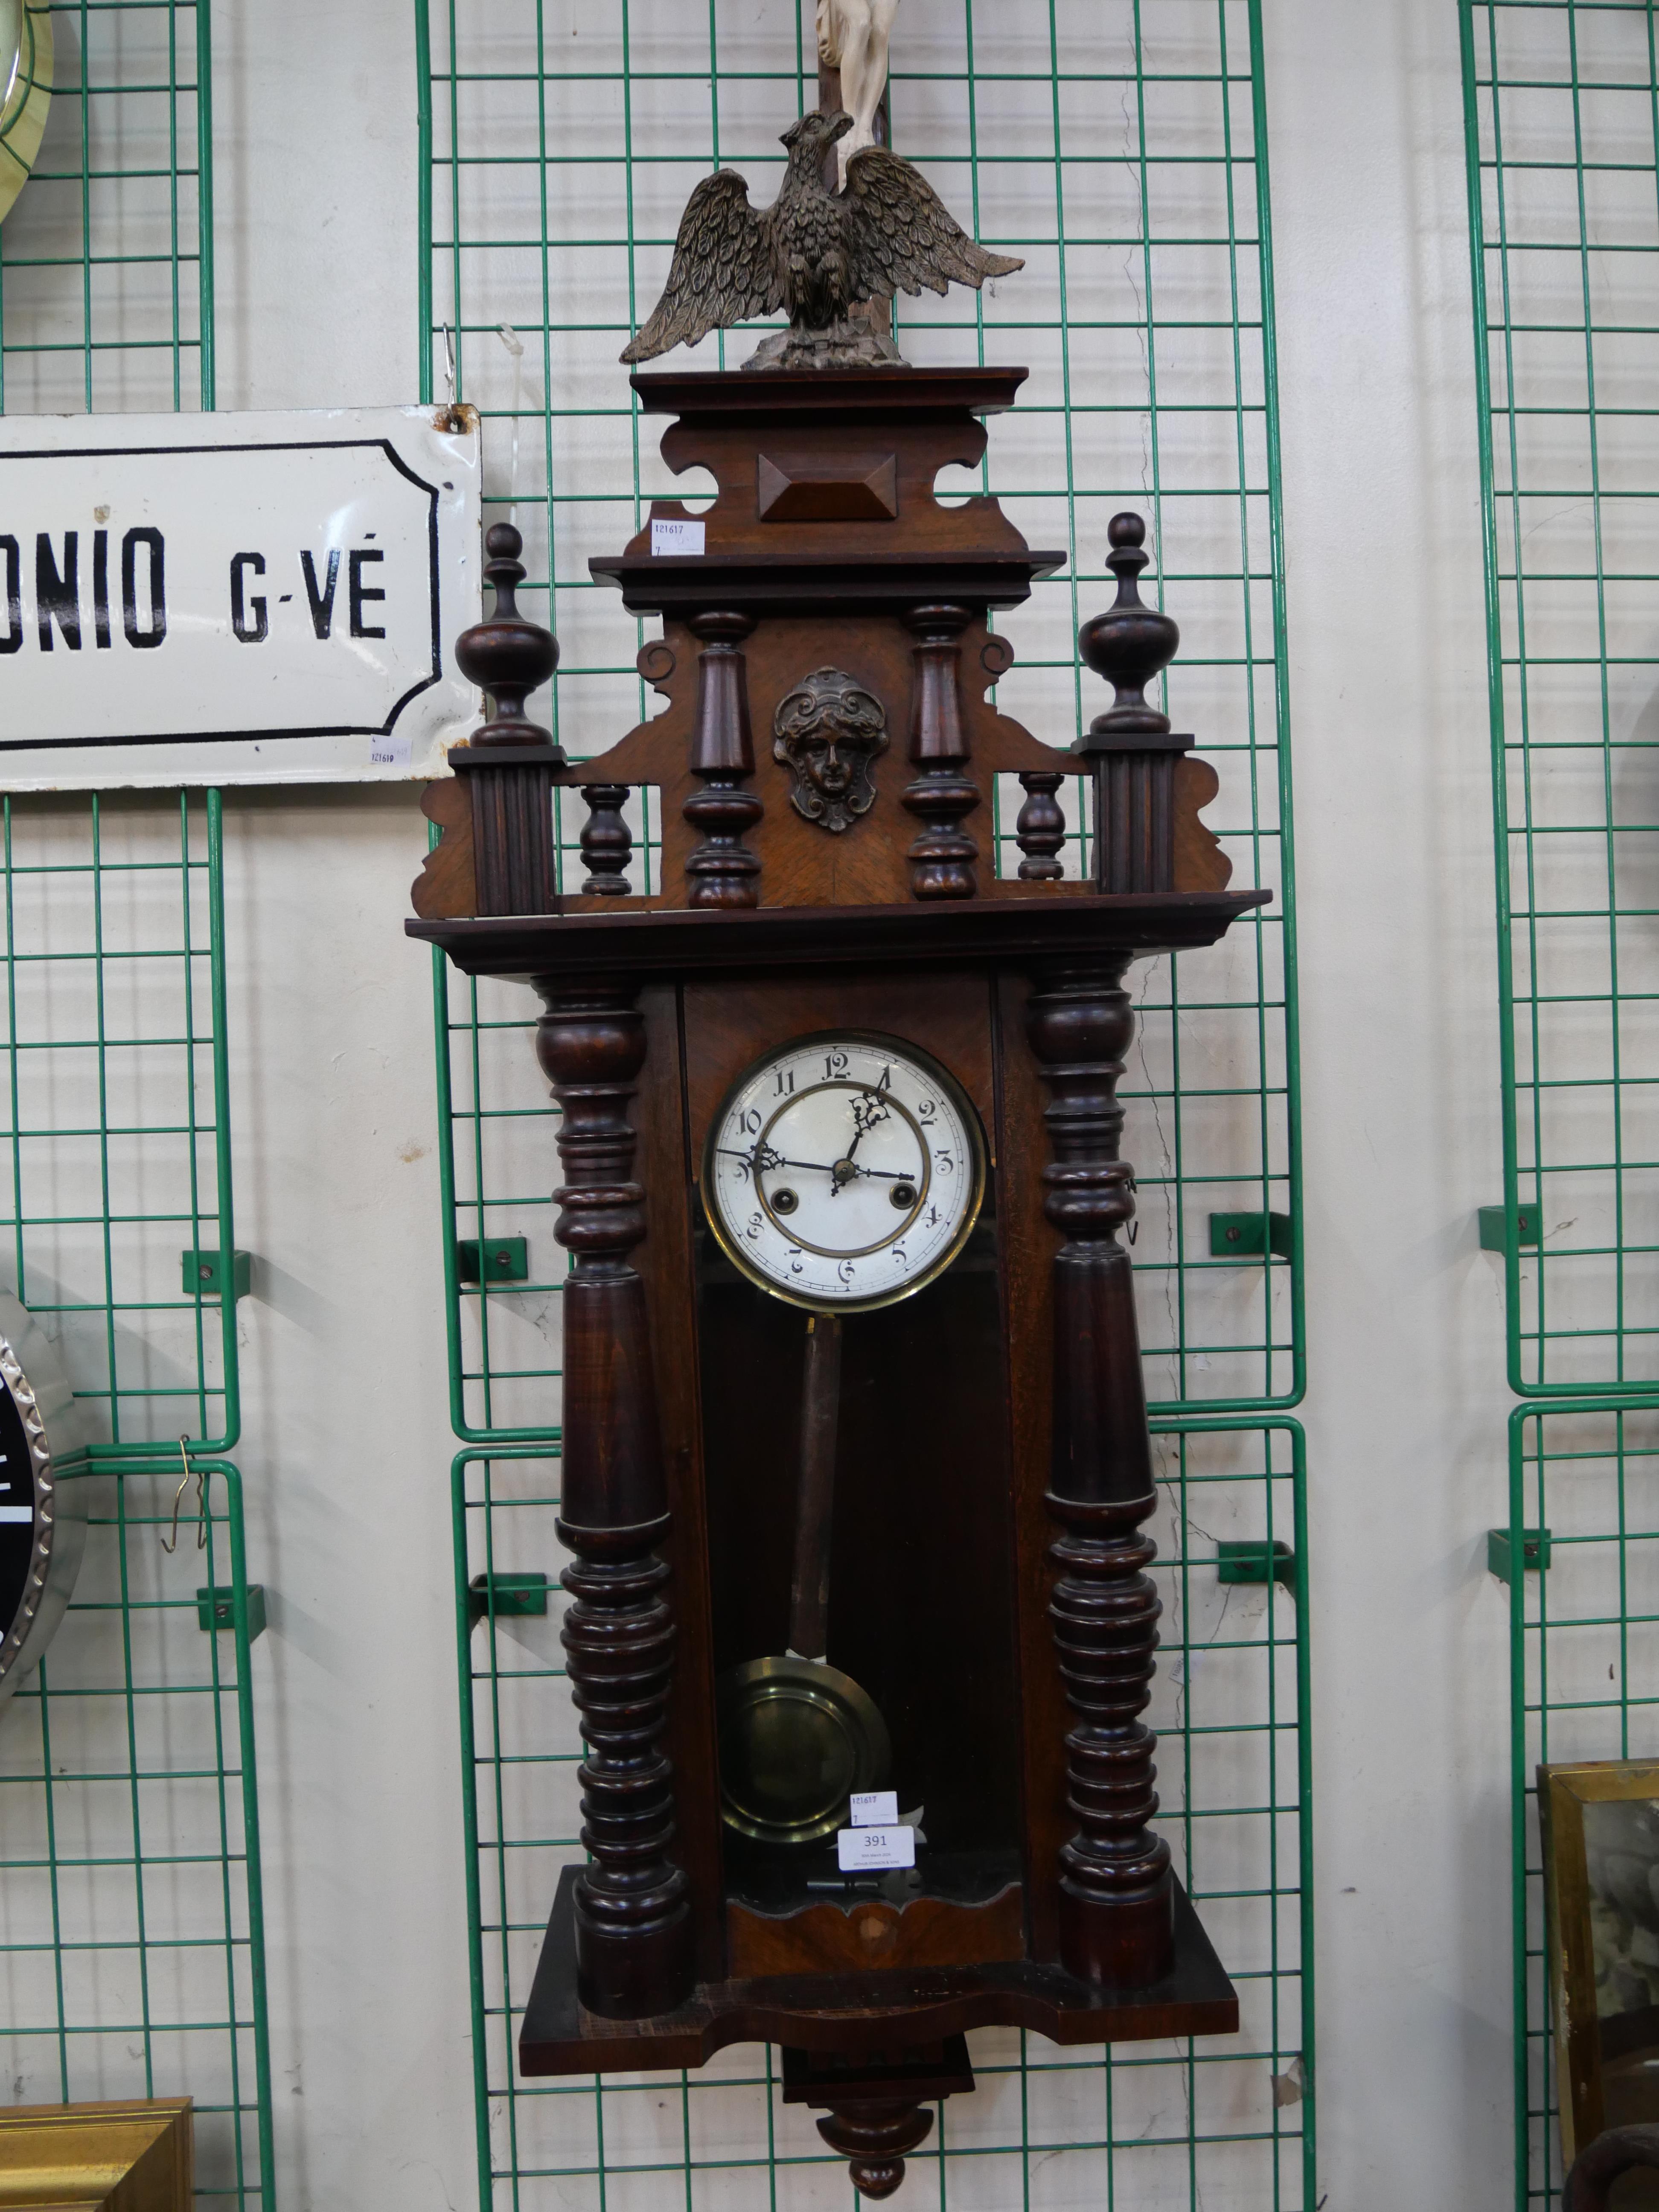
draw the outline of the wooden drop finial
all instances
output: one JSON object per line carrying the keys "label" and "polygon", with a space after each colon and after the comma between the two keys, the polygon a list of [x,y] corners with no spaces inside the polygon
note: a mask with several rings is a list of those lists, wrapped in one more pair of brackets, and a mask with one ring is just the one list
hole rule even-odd
{"label": "wooden drop finial", "polygon": [[1181,642],[1178,626],[1170,616],[1141,602],[1137,579],[1150,560],[1143,549],[1146,527],[1140,515],[1127,510],[1111,518],[1107,564],[1119,580],[1115,605],[1079,630],[1079,650],[1087,666],[1115,685],[1115,704],[1093,720],[1088,732],[1078,739],[1073,750],[1085,754],[1099,750],[1095,739],[1113,740],[1132,732],[1163,733],[1170,731],[1170,718],[1147,704],[1144,689],[1174,658]]}
{"label": "wooden drop finial", "polygon": [[493,706],[484,725],[467,741],[471,750],[513,746],[545,749],[551,766],[564,766],[566,757],[546,729],[525,719],[526,698],[552,676],[559,658],[557,642],[548,630],[521,615],[516,605],[516,589],[525,576],[520,532],[509,523],[495,523],[486,532],[484,575],[495,594],[493,614],[462,633],[455,643],[455,659],[464,674],[487,693]]}

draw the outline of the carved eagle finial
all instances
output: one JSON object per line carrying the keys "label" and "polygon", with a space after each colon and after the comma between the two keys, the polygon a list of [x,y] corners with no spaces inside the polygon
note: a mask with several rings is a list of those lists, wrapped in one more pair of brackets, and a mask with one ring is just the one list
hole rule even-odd
{"label": "carved eagle finial", "polygon": [[1018,270],[1024,260],[993,253],[966,235],[915,168],[883,147],[864,147],[848,161],[845,191],[831,191],[823,181],[826,152],[853,126],[849,115],[813,111],[781,137],[790,158],[778,199],[763,211],[750,205],[746,180],[731,170],[720,170],[696,186],[682,216],[667,283],[654,311],[621,357],[625,363],[643,361],[741,321],[787,309],[791,326],[786,339],[769,341],[748,367],[799,368],[892,361],[896,356],[868,325],[848,319],[854,305],[898,291],[945,293],[951,281],[978,289],[987,278]]}

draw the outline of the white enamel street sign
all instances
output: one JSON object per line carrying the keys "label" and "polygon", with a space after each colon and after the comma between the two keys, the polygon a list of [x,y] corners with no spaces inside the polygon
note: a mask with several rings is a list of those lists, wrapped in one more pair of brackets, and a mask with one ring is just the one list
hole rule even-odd
{"label": "white enamel street sign", "polygon": [[441,772],[447,748],[478,720],[479,696],[453,666],[454,638],[480,616],[480,437],[471,410],[416,407],[326,412],[0,418],[0,789],[407,779]]}

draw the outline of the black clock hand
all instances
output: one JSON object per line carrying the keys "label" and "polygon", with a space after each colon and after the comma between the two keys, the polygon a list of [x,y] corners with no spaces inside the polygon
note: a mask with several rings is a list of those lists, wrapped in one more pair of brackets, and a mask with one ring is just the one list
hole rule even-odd
{"label": "black clock hand", "polygon": [[854,1137],[842,1161],[837,1163],[832,1171],[835,1177],[832,1195],[837,1195],[843,1184],[861,1170],[857,1168],[854,1156],[863,1136],[872,1127],[890,1117],[890,1110],[873,1091],[866,1091],[853,1101],[852,1109],[855,1125]]}
{"label": "black clock hand", "polygon": [[[812,1171],[835,1173],[836,1163],[810,1163],[785,1158],[770,1152],[769,1147],[769,1156],[758,1163],[761,1169],[769,1172],[779,1167],[789,1167]],[[855,1164],[855,1173],[861,1176],[902,1181],[915,1181],[914,1171],[882,1170]],[[733,1148],[716,1148],[720,1155],[742,1159],[755,1166],[755,1157],[750,1152]]]}

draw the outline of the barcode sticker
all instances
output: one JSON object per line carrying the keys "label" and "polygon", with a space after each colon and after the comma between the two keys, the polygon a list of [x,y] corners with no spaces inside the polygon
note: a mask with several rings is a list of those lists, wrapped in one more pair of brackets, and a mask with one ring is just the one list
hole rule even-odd
{"label": "barcode sticker", "polygon": [[902,1825],[847,1828],[837,1832],[838,1865],[842,1872],[914,1867],[915,1863],[915,1829]]}
{"label": "barcode sticker", "polygon": [[651,552],[653,556],[703,556],[705,550],[705,524],[701,520],[653,520],[651,527]]}
{"label": "barcode sticker", "polygon": [[412,759],[411,738],[409,734],[395,732],[372,734],[369,742],[369,764],[409,768]]}
{"label": "barcode sticker", "polygon": [[850,1799],[850,1824],[854,1828],[896,1825],[898,1821],[897,1796],[894,1790],[853,1794]]}

